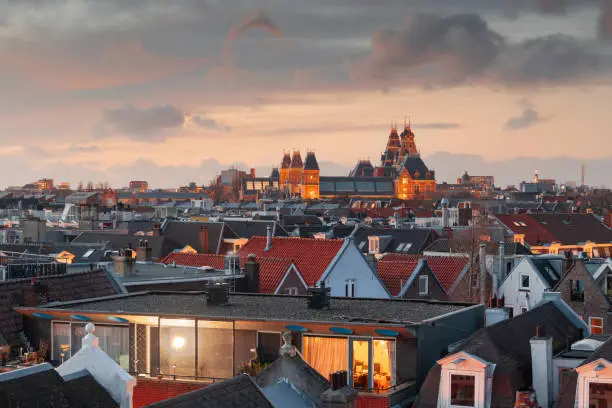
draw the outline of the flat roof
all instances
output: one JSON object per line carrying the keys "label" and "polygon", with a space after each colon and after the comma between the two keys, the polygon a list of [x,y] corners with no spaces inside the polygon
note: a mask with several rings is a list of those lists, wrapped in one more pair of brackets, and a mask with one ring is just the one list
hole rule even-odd
{"label": "flat roof", "polygon": [[306,296],[247,294],[231,294],[227,305],[207,305],[206,292],[185,292],[149,291],[77,301],[51,303],[43,307],[33,308],[16,308],[22,312],[34,310],[48,311],[102,314],[125,314],[151,316],[175,316],[211,319],[236,320],[250,320],[343,323],[371,323],[401,325],[413,324],[434,319],[443,315],[481,306],[472,304],[414,300],[376,299],[331,297],[329,309],[308,309]]}
{"label": "flat roof", "polygon": [[168,281],[203,280],[225,278],[235,278],[243,276],[239,274],[228,274],[223,270],[208,269],[185,266],[175,266],[158,263],[144,262],[138,262],[134,263],[132,272],[125,276],[118,274],[114,271],[114,263],[110,262],[107,266],[117,277],[121,282],[127,285],[131,283],[157,281]]}

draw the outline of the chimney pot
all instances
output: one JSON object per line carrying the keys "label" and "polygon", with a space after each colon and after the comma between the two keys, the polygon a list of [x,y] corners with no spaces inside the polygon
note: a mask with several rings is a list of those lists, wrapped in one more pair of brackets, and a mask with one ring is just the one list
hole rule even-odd
{"label": "chimney pot", "polygon": [[266,229],[266,244],[265,251],[269,251],[271,249],[272,243],[272,229],[270,225],[268,225]]}

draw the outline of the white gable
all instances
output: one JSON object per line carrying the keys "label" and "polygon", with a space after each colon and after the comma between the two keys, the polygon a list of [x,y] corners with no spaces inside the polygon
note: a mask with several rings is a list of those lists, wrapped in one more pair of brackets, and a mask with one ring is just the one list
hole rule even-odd
{"label": "white gable", "polygon": [[81,349],[72,357],[66,361],[56,369],[59,374],[64,377],[86,370],[90,373],[99,384],[106,389],[116,402],[120,403],[120,408],[132,408],[132,403],[133,389],[136,384],[136,379],[131,376],[100,348],[98,338],[93,334],[95,327],[92,323],[88,323],[86,327],[87,335],[83,338]]}
{"label": "white gable", "polygon": [[345,286],[347,281],[351,280],[355,280],[355,296],[365,298],[378,298],[383,299],[390,298],[391,296],[359,249],[355,245],[353,239],[345,239],[344,244],[327,268],[318,283],[325,280],[325,285],[331,288],[331,296],[345,296]]}
{"label": "white gable", "polygon": [[[528,257],[524,257],[513,269],[509,275],[504,279],[499,288],[498,293],[498,298],[504,297],[506,307],[511,307],[515,316],[522,313],[522,309],[530,310],[542,300],[545,291],[551,289],[547,283],[542,278],[540,274]],[[523,287],[523,276],[528,276],[529,286],[528,288]]]}

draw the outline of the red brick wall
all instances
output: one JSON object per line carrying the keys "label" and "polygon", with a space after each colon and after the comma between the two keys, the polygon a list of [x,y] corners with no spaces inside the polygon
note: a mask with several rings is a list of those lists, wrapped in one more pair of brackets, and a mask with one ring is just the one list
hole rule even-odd
{"label": "red brick wall", "polygon": [[142,407],[189,392],[205,387],[208,384],[193,382],[175,381],[139,378],[137,380],[137,384],[134,389],[133,402],[133,407],[138,408]]}
{"label": "red brick wall", "polygon": [[357,399],[356,408],[389,408],[389,402],[388,398],[384,397],[372,396],[368,396],[360,395]]}

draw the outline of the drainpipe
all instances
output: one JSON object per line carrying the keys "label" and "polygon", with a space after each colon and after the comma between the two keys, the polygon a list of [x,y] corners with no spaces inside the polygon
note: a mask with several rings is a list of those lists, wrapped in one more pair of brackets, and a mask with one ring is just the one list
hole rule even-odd
{"label": "drainpipe", "polygon": [[480,246],[479,254],[480,272],[480,303],[485,305],[486,283],[486,278],[487,274],[486,265],[486,243],[481,241]]}

